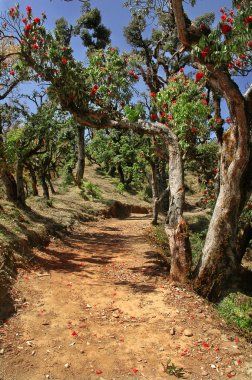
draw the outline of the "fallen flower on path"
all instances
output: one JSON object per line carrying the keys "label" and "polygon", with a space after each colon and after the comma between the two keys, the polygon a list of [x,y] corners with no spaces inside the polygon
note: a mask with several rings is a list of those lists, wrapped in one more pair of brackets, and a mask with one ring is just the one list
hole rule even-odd
{"label": "fallen flower on path", "polygon": [[209,344],[207,343],[202,343],[202,347],[209,347]]}
{"label": "fallen flower on path", "polygon": [[139,370],[134,368],[131,370],[135,373],[139,372]]}
{"label": "fallen flower on path", "polygon": [[103,373],[104,372],[100,370],[96,370],[96,374],[98,375]]}
{"label": "fallen flower on path", "polygon": [[78,335],[74,330],[71,335],[73,336],[77,336]]}

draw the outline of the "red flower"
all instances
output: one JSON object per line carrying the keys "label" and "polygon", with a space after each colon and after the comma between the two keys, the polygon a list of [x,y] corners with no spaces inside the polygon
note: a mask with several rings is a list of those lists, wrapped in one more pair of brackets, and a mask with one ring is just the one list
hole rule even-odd
{"label": "red flower", "polygon": [[25,28],[28,32],[32,27],[32,24],[27,24],[25,27]]}
{"label": "red flower", "polygon": [[247,46],[252,47],[252,41],[248,41],[247,44]]}
{"label": "red flower", "polygon": [[207,100],[205,99],[201,99],[201,103],[207,106],[208,104]]}
{"label": "red flower", "polygon": [[32,11],[32,7],[31,6],[27,6],[26,9],[27,12],[31,12]]}
{"label": "red flower", "polygon": [[245,18],[245,24],[247,24],[252,23],[252,16],[249,16]]}
{"label": "red flower", "polygon": [[231,123],[231,121],[232,121],[230,117],[227,117],[226,120],[227,123]]}
{"label": "red flower", "polygon": [[203,49],[200,53],[203,58],[205,58],[209,53],[209,48],[207,47]]}
{"label": "red flower", "polygon": [[224,34],[228,33],[232,31],[232,27],[230,25],[223,23],[221,27],[222,27],[222,30],[221,30],[223,34]]}
{"label": "red flower", "polygon": [[198,82],[204,77],[204,73],[202,72],[198,72],[197,71],[196,76],[195,78],[196,82]]}
{"label": "red flower", "polygon": [[229,378],[231,378],[235,376],[234,374],[230,373],[228,373],[227,376]]}
{"label": "red flower", "polygon": [[99,375],[103,373],[104,372],[100,370],[96,370],[96,374]]}
{"label": "red flower", "polygon": [[33,47],[31,48],[35,49],[35,50],[39,48],[38,44],[35,44],[31,46]]}
{"label": "red flower", "polygon": [[166,115],[164,112],[161,112],[160,115],[163,119]]}
{"label": "red flower", "polygon": [[62,58],[61,62],[64,64],[67,64],[68,62],[69,61],[65,58]]}
{"label": "red flower", "polygon": [[172,116],[170,115],[169,114],[167,118],[169,119],[167,120],[172,120]]}
{"label": "red flower", "polygon": [[28,20],[26,19],[28,18],[23,18],[22,21],[25,25],[26,24]]}
{"label": "red flower", "polygon": [[156,97],[156,93],[155,92],[151,92],[150,95],[151,97],[155,98]]}
{"label": "red flower", "polygon": [[180,68],[179,71],[179,72],[183,73],[184,72],[184,68]]}
{"label": "red flower", "polygon": [[15,74],[15,72],[14,71],[10,71],[10,75],[14,76]]}
{"label": "red flower", "polygon": [[220,12],[223,13],[224,11],[224,9],[222,8],[220,8]]}
{"label": "red flower", "polygon": [[109,76],[108,79],[110,81],[114,80],[113,79],[112,76]]}
{"label": "red flower", "polygon": [[221,18],[224,22],[227,18],[226,15],[222,15]]}
{"label": "red flower", "polygon": [[157,115],[158,114],[155,113],[151,114],[151,118],[152,120],[156,120],[157,119]]}
{"label": "red flower", "polygon": [[134,71],[130,71],[129,74],[130,75],[135,75]]}
{"label": "red flower", "polygon": [[139,370],[134,368],[131,370],[135,373],[139,372]]}
{"label": "red flower", "polygon": [[217,123],[221,123],[221,119],[218,117],[217,116],[215,120],[216,122]]}
{"label": "red flower", "polygon": [[77,336],[77,334],[74,330],[71,335],[73,336]]}
{"label": "red flower", "polygon": [[[209,346],[209,344],[205,343],[204,344],[203,342],[202,347],[204,347],[208,348]],[[209,182],[210,184],[210,181]]]}
{"label": "red flower", "polygon": [[39,24],[40,23],[40,19],[41,18],[38,17],[34,18],[33,22],[36,24]]}
{"label": "red flower", "polygon": [[94,85],[91,91],[91,96],[94,96],[99,88],[98,85]]}
{"label": "red flower", "polygon": [[138,80],[139,79],[139,75],[135,75],[134,78]]}

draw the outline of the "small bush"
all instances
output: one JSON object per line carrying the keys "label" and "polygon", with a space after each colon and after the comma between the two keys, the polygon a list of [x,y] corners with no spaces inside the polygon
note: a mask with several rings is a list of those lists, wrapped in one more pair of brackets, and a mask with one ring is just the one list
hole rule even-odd
{"label": "small bush", "polygon": [[83,182],[81,186],[81,196],[82,196],[84,200],[98,200],[102,199],[102,194],[101,190],[98,185],[93,184],[91,181],[85,181],[87,182]]}
{"label": "small bush", "polygon": [[145,201],[147,202],[151,202],[152,198],[152,191],[150,186],[148,186],[143,189],[139,191],[138,190],[138,195],[140,199]]}
{"label": "small bush", "polygon": [[116,187],[119,194],[123,194],[124,193],[126,189],[125,188],[125,184],[121,183],[118,183]]}
{"label": "small bush", "polygon": [[218,304],[217,308],[222,317],[229,322],[234,324],[240,328],[244,330],[248,330],[249,331],[252,327],[252,320],[251,316],[252,308],[252,298],[244,295],[240,293],[234,294],[236,293],[231,293]]}

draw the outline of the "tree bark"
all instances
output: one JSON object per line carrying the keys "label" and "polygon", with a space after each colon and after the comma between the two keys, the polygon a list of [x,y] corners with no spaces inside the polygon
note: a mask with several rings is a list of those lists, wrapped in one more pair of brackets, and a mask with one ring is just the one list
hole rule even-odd
{"label": "tree bark", "polygon": [[7,199],[12,202],[17,202],[17,187],[16,182],[14,177],[11,173],[7,168],[2,168],[1,171],[1,179],[5,187],[6,195]]}
{"label": "tree bark", "polygon": [[48,184],[52,194],[56,194],[56,192],[53,185],[51,180],[51,176],[50,173],[46,175],[46,180]]}
{"label": "tree bark", "polygon": [[78,157],[76,169],[76,178],[75,178],[77,186],[80,187],[83,179],[84,178],[85,164],[85,136],[84,138],[85,132],[85,127],[84,127],[80,125],[78,127],[78,141],[77,145],[78,149]]}
{"label": "tree bark", "polygon": [[23,175],[23,171],[24,167],[22,162],[18,160],[16,166],[16,176],[17,194],[17,201],[20,206],[25,206],[25,193]]}
{"label": "tree bark", "polygon": [[32,184],[32,188],[33,196],[38,196],[37,180],[36,173],[34,169],[31,164],[26,164],[27,168],[28,168]]}
{"label": "tree bark", "polygon": [[169,145],[169,187],[170,191],[169,206],[165,227],[166,233],[169,239],[169,244],[171,256],[171,261],[170,276],[171,280],[181,283],[187,282],[190,274],[192,259],[189,235],[186,222],[183,216],[183,211],[185,199],[184,174],[183,165],[179,144],[176,136],[174,136],[174,143]]}
{"label": "tree bark", "polygon": [[46,177],[44,173],[41,173],[40,177],[41,181],[41,183],[43,191],[43,197],[48,200],[50,199],[48,186],[47,185],[46,181]]}

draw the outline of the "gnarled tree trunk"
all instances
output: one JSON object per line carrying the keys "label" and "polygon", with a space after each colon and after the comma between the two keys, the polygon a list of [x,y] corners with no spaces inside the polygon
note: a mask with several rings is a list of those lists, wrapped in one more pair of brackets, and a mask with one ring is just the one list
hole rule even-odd
{"label": "gnarled tree trunk", "polygon": [[84,176],[85,166],[85,142],[84,137],[85,131],[85,127],[84,127],[80,125],[78,127],[78,141],[77,145],[78,149],[78,157],[76,169],[76,176],[75,178],[77,186],[80,187]]}
{"label": "gnarled tree trunk", "polygon": [[17,162],[16,169],[16,175],[17,193],[17,201],[20,206],[25,206],[25,193],[23,175],[23,171],[24,167],[22,162],[18,160]]}
{"label": "gnarled tree trunk", "polygon": [[183,211],[185,199],[184,176],[183,164],[179,144],[176,136],[174,136],[172,144],[169,144],[169,187],[170,191],[169,206],[165,227],[166,233],[169,239],[169,243],[171,258],[171,263],[170,274],[171,280],[177,281],[181,283],[187,282],[190,274],[192,259],[189,235],[186,222],[183,216]]}

